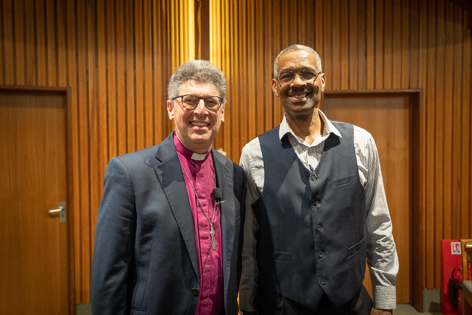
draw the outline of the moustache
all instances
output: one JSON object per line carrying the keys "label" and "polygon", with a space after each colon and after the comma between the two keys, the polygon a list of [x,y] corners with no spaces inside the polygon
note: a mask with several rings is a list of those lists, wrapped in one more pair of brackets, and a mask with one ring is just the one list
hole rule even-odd
{"label": "moustache", "polygon": [[313,88],[309,87],[296,87],[288,89],[285,93],[286,95],[287,96],[300,95],[304,95],[307,97],[312,97],[315,92]]}

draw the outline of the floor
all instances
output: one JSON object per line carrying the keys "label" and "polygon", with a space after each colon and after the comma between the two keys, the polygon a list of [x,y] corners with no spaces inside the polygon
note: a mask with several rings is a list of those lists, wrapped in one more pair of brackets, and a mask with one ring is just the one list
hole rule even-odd
{"label": "floor", "polygon": [[[418,314],[425,315],[442,315],[441,313],[435,312],[425,312],[421,313],[417,312],[415,308],[410,305],[406,304],[397,304],[397,308],[398,309],[394,310],[393,315],[414,315]],[[90,304],[87,304],[83,305],[77,305],[77,310],[76,314],[79,315],[90,315],[91,313]]]}
{"label": "floor", "polygon": [[416,309],[412,306],[408,304],[397,304],[397,308],[398,309],[394,310],[393,315],[414,315],[418,314],[427,315],[443,315],[439,312],[423,312],[421,313],[416,311]]}

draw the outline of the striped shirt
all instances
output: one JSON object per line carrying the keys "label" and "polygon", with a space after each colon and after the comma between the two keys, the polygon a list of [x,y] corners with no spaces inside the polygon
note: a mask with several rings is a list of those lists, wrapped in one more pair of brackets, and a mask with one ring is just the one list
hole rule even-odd
{"label": "striped shirt", "polygon": [[[366,193],[366,207],[368,207],[368,215],[366,219],[367,261],[372,281],[374,300],[374,308],[381,309],[396,309],[396,291],[395,284],[399,267],[398,258],[392,232],[392,226],[385,193],[380,166],[378,152],[372,135],[362,128],[354,126],[354,145],[360,179]],[[263,159],[259,139],[255,138],[243,148],[240,163],[247,175],[247,184],[246,213],[243,254],[243,270],[240,287],[239,301],[241,310],[253,311],[252,303],[257,286],[257,265],[255,259],[256,240],[254,234],[259,228],[252,212],[252,205],[261,195],[264,185],[264,170]],[[322,112],[318,110],[324,123],[324,131],[311,145],[294,133],[284,117],[279,130],[279,140],[288,132],[288,137],[293,148],[298,157],[308,170],[311,166],[316,169],[322,155],[325,141],[331,133],[341,138],[341,134]]]}

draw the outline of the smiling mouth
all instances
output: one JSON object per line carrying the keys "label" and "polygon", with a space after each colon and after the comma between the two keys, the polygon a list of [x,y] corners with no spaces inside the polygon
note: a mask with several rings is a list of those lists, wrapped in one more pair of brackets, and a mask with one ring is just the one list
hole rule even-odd
{"label": "smiling mouth", "polygon": [[296,99],[300,101],[305,101],[313,95],[313,89],[303,88],[299,89],[295,89],[295,88],[288,91],[287,94],[290,98],[292,98]]}
{"label": "smiling mouth", "polygon": [[190,123],[194,126],[203,127],[205,127],[209,125],[208,123],[196,122],[192,122]]}

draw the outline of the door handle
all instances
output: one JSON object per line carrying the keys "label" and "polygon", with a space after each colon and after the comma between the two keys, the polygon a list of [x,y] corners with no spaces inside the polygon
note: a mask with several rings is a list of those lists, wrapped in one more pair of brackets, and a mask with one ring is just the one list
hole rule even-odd
{"label": "door handle", "polygon": [[48,210],[49,215],[50,214],[59,213],[59,218],[60,222],[66,222],[66,204],[65,202],[61,202],[59,203],[59,207],[58,209],[54,209]]}
{"label": "door handle", "polygon": [[54,209],[47,211],[50,213],[55,213],[59,212],[63,210],[63,207],[58,208],[60,209]]}

